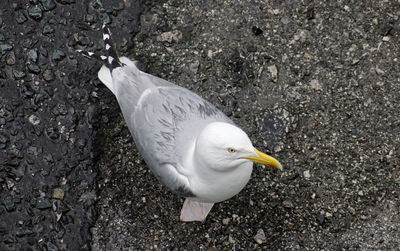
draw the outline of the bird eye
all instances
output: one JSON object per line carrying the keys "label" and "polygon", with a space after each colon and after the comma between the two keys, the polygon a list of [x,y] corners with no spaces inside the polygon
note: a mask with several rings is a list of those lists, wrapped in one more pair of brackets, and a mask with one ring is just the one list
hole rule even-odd
{"label": "bird eye", "polygon": [[229,148],[226,150],[230,153],[234,153],[237,151],[233,148]]}

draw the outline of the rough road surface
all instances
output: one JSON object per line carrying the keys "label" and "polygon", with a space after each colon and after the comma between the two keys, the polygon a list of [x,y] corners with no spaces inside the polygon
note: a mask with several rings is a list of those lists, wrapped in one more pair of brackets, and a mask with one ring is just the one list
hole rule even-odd
{"label": "rough road surface", "polygon": [[[36,249],[57,250],[256,250],[398,250],[400,245],[400,67],[400,1],[235,1],[132,1],[19,0],[6,2],[0,9],[0,250]],[[76,54],[75,49],[100,51],[102,47],[100,27],[103,22],[108,22],[121,54],[137,59],[146,71],[190,89],[212,102],[229,116],[249,134],[256,147],[277,157],[285,168],[282,172],[256,167],[249,183],[240,194],[229,200],[216,205],[204,223],[180,223],[179,216],[182,200],[164,188],[151,174],[136,149],[113,96],[95,77],[100,64]]]}

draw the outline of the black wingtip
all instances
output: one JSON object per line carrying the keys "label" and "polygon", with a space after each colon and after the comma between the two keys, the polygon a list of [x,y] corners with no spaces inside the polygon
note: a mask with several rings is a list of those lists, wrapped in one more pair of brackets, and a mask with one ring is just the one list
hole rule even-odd
{"label": "black wingtip", "polygon": [[119,59],[115,45],[112,39],[111,31],[110,30],[107,26],[105,22],[102,27],[103,31],[103,38],[105,45],[105,50],[106,48],[108,58],[107,59],[109,68],[114,69],[118,67],[120,67],[124,65]]}
{"label": "black wingtip", "polygon": [[105,23],[102,25],[103,33],[103,38],[105,45],[106,55],[99,55],[93,52],[86,51],[81,49],[76,50],[76,52],[80,53],[85,56],[89,58],[94,58],[102,62],[112,71],[114,69],[125,65],[120,61],[120,60],[111,36],[111,32],[110,30]]}

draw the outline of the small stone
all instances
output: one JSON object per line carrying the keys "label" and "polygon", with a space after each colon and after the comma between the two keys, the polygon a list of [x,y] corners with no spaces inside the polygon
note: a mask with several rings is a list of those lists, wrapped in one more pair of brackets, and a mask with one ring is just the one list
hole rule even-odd
{"label": "small stone", "polygon": [[75,0],[58,0],[56,1],[60,3],[61,4],[65,4],[63,5],[75,3]]}
{"label": "small stone", "polygon": [[30,229],[25,227],[20,227],[16,228],[16,229],[15,233],[17,237],[21,237],[32,234],[34,232]]}
{"label": "small stone", "polygon": [[53,52],[52,57],[52,59],[56,61],[60,61],[66,57],[64,56],[66,56],[64,52],[58,49],[57,49]]}
{"label": "small stone", "polygon": [[391,37],[389,36],[384,36],[382,39],[382,41],[386,42],[390,41]]}
{"label": "small stone", "polygon": [[33,97],[34,93],[33,89],[28,85],[23,85],[22,87],[21,94],[24,98],[28,99]]}
{"label": "small stone", "polygon": [[13,70],[12,73],[13,71],[13,75],[15,79],[21,79],[25,77],[27,75],[23,72],[18,70]]}
{"label": "small stone", "polygon": [[10,196],[8,196],[4,198],[3,203],[3,204],[8,212],[11,212],[15,210],[15,205],[12,197]]}
{"label": "small stone", "polygon": [[16,60],[15,55],[13,51],[11,51],[7,56],[6,62],[8,66],[9,64],[10,66],[15,64],[16,62]]}
{"label": "small stone", "polygon": [[31,49],[28,52],[28,59],[33,62],[37,62],[38,56],[37,49],[35,48]]}
{"label": "small stone", "polygon": [[271,73],[272,81],[276,82],[275,81],[277,80],[277,76],[278,72],[276,65],[270,65],[272,66],[268,66],[268,71]]}
{"label": "small stone", "polygon": [[28,120],[31,124],[35,126],[39,124],[40,124],[40,118],[35,115],[34,116],[33,114],[29,116]]}
{"label": "small stone", "polygon": [[189,64],[189,68],[193,73],[197,73],[200,63],[197,59],[195,62]]}
{"label": "small stone", "polygon": [[47,11],[54,9],[56,6],[55,2],[52,0],[41,0],[42,5],[44,10]]}
{"label": "small stone", "polygon": [[52,163],[54,162],[53,156],[49,153],[50,154],[46,154],[44,157],[44,158],[47,162]]}
{"label": "small stone", "polygon": [[47,249],[45,250],[52,251],[57,251],[59,250],[56,245],[51,242],[47,242],[46,245]]}
{"label": "small stone", "polygon": [[33,19],[37,21],[39,21],[41,19],[43,15],[42,10],[38,5],[33,5],[35,6],[30,6],[27,11],[28,11],[28,15]]}
{"label": "small stone", "polygon": [[58,138],[59,137],[59,133],[57,129],[52,127],[46,129],[46,133],[49,138],[54,140]]}
{"label": "small stone", "polygon": [[304,178],[306,179],[310,179],[311,177],[310,171],[308,170],[307,170],[303,172]]}
{"label": "small stone", "polygon": [[253,26],[252,29],[252,31],[255,36],[259,36],[260,35],[263,33],[263,30],[256,26]]}
{"label": "small stone", "polygon": [[45,24],[43,28],[43,29],[42,33],[45,34],[50,34],[54,33],[54,29],[49,24]]}
{"label": "small stone", "polygon": [[318,80],[316,79],[314,79],[310,81],[310,85],[312,89],[317,90],[322,90],[322,86]]}
{"label": "small stone", "polygon": [[36,205],[38,209],[46,209],[51,208],[52,205],[51,204],[49,200],[45,198],[40,198],[37,200],[37,204]]}
{"label": "small stone", "polygon": [[18,24],[21,24],[27,21],[27,19],[25,15],[22,11],[18,11],[16,15],[16,20]]}
{"label": "small stone", "polygon": [[58,104],[53,108],[52,113],[57,116],[57,115],[61,115],[64,116],[68,114],[68,110],[65,104]]}
{"label": "small stone", "polygon": [[46,81],[52,81],[54,79],[54,75],[52,71],[48,69],[47,69],[43,72],[43,76]]}
{"label": "small stone", "polygon": [[317,217],[317,219],[318,223],[322,225],[323,224],[325,220],[325,216],[323,214],[319,214]]}
{"label": "small stone", "polygon": [[31,146],[30,145],[27,149],[27,153],[30,155],[36,156],[38,155],[38,151],[37,147]]}
{"label": "small stone", "polygon": [[275,16],[276,15],[280,14],[280,10],[278,9],[273,9],[272,12]]}
{"label": "small stone", "polygon": [[39,74],[41,70],[40,69],[38,65],[34,64],[29,64],[28,67],[29,72],[36,74]]}
{"label": "small stone", "polygon": [[222,222],[224,225],[228,225],[230,221],[230,218],[224,218],[222,221]]}
{"label": "small stone", "polygon": [[52,198],[56,199],[63,200],[64,196],[64,192],[63,189],[59,188],[57,188],[53,189],[53,191]]}
{"label": "small stone", "polygon": [[384,75],[385,74],[385,70],[384,72],[382,69],[380,69],[378,65],[376,65],[375,70],[375,72],[379,75]]}
{"label": "small stone", "polygon": [[9,44],[0,44],[1,53],[2,52],[9,51],[13,49],[13,46]]}
{"label": "small stone", "polygon": [[86,15],[85,16],[85,21],[91,24],[93,24],[95,21],[96,20],[94,15],[88,14]]}
{"label": "small stone", "polygon": [[157,37],[157,40],[163,42],[170,42],[168,43],[176,42],[176,43],[180,41],[181,38],[182,40],[182,34],[181,32],[176,30],[176,31],[165,32],[161,34],[161,35]]}
{"label": "small stone", "polygon": [[86,145],[86,140],[83,138],[79,138],[76,142],[79,149],[83,149]]}
{"label": "small stone", "polygon": [[293,203],[290,201],[286,200],[282,202],[283,207],[288,208],[292,208],[293,207]]}
{"label": "small stone", "polygon": [[266,237],[264,232],[263,229],[260,229],[256,232],[258,233],[254,236],[254,240],[259,244],[262,244],[266,242]]}

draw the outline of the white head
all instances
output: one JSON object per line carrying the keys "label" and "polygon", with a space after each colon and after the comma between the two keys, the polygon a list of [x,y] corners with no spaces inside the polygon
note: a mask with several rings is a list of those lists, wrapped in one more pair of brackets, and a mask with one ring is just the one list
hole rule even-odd
{"label": "white head", "polygon": [[246,133],[241,129],[231,124],[220,122],[214,122],[206,126],[199,135],[196,142],[195,155],[198,161],[202,163],[202,165],[214,170],[215,171],[223,172],[232,170],[244,166],[248,167],[251,161],[267,165],[273,167],[281,169],[281,166],[277,160],[255,149]]}

